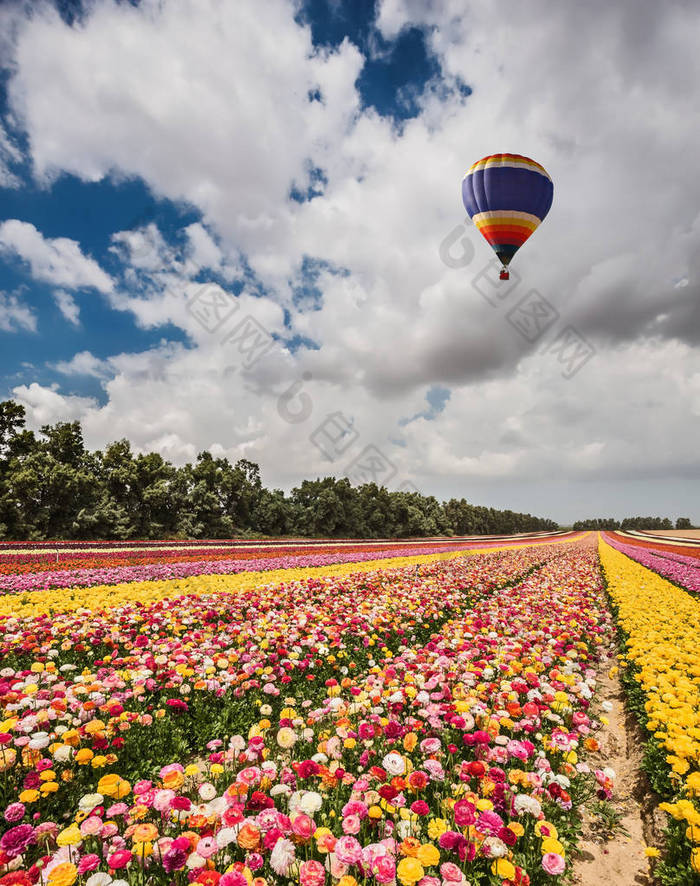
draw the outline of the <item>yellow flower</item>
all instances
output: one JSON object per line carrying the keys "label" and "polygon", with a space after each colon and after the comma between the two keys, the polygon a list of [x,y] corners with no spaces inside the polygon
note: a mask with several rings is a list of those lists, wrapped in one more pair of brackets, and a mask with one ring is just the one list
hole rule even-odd
{"label": "yellow flower", "polygon": [[279,746],[284,749],[289,749],[297,742],[297,736],[293,729],[289,727],[281,727],[277,733],[276,740]]}
{"label": "yellow flower", "polygon": [[75,882],[78,875],[78,871],[76,866],[69,862],[64,862],[52,869],[48,876],[48,882],[49,886],[72,886]]}
{"label": "yellow flower", "polygon": [[440,860],[440,854],[438,849],[433,844],[427,843],[421,845],[417,851],[416,857],[421,864],[426,867],[436,866]]}
{"label": "yellow flower", "polygon": [[553,837],[548,837],[542,840],[541,849],[542,854],[555,853],[564,856],[564,848],[561,842]]}
{"label": "yellow flower", "polygon": [[505,880],[512,880],[515,876],[515,866],[505,858],[500,858],[492,863],[491,870],[493,874]]}
{"label": "yellow flower", "polygon": [[82,836],[78,827],[73,824],[59,833],[56,838],[56,842],[59,847],[68,846],[73,846],[79,844],[82,840]]}
{"label": "yellow flower", "polygon": [[409,857],[405,857],[399,863],[397,867],[397,877],[403,886],[411,886],[419,881],[424,876],[425,872],[423,866],[417,858]]}
{"label": "yellow flower", "polygon": [[26,804],[30,804],[38,800],[40,795],[38,790],[32,789],[28,789],[21,792],[18,797],[19,801]]}
{"label": "yellow flower", "polygon": [[436,840],[448,830],[446,819],[438,818],[433,818],[428,824],[428,834],[431,839]]}
{"label": "yellow flower", "polygon": [[660,856],[660,850],[654,847],[645,847],[644,852],[645,856],[651,858],[655,858]]}
{"label": "yellow flower", "polygon": [[696,873],[700,873],[700,849],[695,848],[691,852],[691,866]]}

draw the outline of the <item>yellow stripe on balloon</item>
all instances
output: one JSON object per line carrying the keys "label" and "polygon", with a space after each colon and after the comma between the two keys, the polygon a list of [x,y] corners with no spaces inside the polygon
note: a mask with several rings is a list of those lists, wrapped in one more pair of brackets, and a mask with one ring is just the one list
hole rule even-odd
{"label": "yellow stripe on balloon", "polygon": [[538,172],[547,178],[551,180],[551,178],[544,168],[536,162],[523,157],[517,157],[505,155],[496,155],[491,157],[483,158],[472,165],[465,174],[465,178],[469,175],[488,167],[517,168],[523,168]]}
{"label": "yellow stripe on balloon", "polygon": [[540,220],[536,216],[529,213],[514,211],[509,212],[491,211],[487,211],[481,213],[475,214],[472,219],[479,230],[482,226],[503,225],[509,225],[527,228],[533,232],[540,224]]}

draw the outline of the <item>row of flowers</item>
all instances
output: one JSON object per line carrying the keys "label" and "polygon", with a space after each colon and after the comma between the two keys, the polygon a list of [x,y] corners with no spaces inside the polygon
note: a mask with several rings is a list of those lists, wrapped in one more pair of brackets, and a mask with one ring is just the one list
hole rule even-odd
{"label": "row of flowers", "polygon": [[[35,813],[34,794],[20,796],[3,810],[8,827],[0,843],[6,873],[0,883],[105,886],[196,883],[244,886],[298,883],[302,886],[377,884],[381,886],[464,886],[468,883],[537,886],[567,874],[582,804],[590,797],[609,798],[613,773],[592,766],[582,758],[598,749],[593,703],[596,666],[610,644],[611,627],[594,552],[568,549],[516,584],[481,596],[477,607],[456,613],[421,642],[409,637],[394,650],[382,647],[363,672],[325,686],[322,697],[290,690],[277,707],[263,699],[246,731],[224,732],[194,759],[183,759],[155,769],[144,762],[138,778],[127,778],[118,765],[98,772],[65,821]],[[73,748],[54,725],[44,753],[48,773],[62,747]],[[106,739],[118,733],[119,718],[104,725]],[[434,576],[457,568],[455,564],[438,563]],[[365,576],[348,579],[362,593]]]}
{"label": "row of flowers", "polygon": [[600,558],[619,628],[624,653],[621,657],[621,672],[630,705],[637,714],[646,736],[645,768],[656,791],[667,799],[659,805],[672,816],[667,835],[666,856],[657,870],[664,883],[685,886],[700,882],[700,657],[697,652],[700,632],[700,602],[681,589],[601,540]]}
{"label": "row of flowers", "polygon": [[694,593],[700,592],[700,559],[689,557],[666,550],[660,551],[652,547],[627,544],[620,541],[617,537],[605,534],[604,538],[612,547],[639,563],[673,582]]}
{"label": "row of flowers", "polygon": [[[174,752],[197,749],[222,733],[248,726],[254,703],[264,700],[278,710],[285,693],[302,692],[308,707],[316,696],[373,666],[376,653],[395,652],[401,647],[422,642],[446,620],[468,609],[474,600],[515,581],[561,551],[560,545],[430,562],[418,567],[312,579],[229,594],[178,596],[151,604],[131,604],[104,613],[84,611],[32,618],[10,618],[1,623],[0,656],[7,666],[0,673],[0,698],[4,719],[0,738],[3,775],[1,791],[7,803],[26,790],[39,792],[36,800],[49,809],[64,807],[68,797],[80,792],[95,772],[118,764],[122,774],[132,775],[144,761],[166,762]],[[38,766],[55,730],[69,737],[53,756],[50,778]]]}
{"label": "row of flowers", "polygon": [[55,571],[60,564],[61,570],[111,568],[118,566],[140,566],[164,563],[227,559],[245,561],[257,559],[319,555],[369,553],[374,552],[378,558],[385,556],[397,556],[409,552],[414,554],[433,553],[438,549],[447,551],[479,546],[484,543],[455,541],[438,544],[425,542],[408,545],[398,543],[338,545],[332,543],[314,544],[309,546],[277,544],[249,546],[245,548],[229,545],[167,548],[99,550],[37,551],[29,553],[0,552],[0,575],[18,575],[38,572]]}

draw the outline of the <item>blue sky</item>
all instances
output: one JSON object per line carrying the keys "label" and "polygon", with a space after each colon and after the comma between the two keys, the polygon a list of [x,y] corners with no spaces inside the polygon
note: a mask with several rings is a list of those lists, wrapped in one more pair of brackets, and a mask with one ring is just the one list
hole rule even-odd
{"label": "blue sky", "polygon": [[[545,0],[513,7],[505,20],[498,7],[469,0],[235,0],[12,1],[0,4],[0,393],[24,404],[30,426],[79,418],[90,447],[128,436],[136,450],[155,450],[179,464],[203,450],[259,462],[266,483],[288,489],[306,477],[352,474],[364,451],[380,451],[391,489],[408,480],[424,492],[570,520],[599,513],[656,512],[700,520],[697,440],[700,429],[700,182],[678,173],[700,148],[700,65],[693,41],[700,13],[679,0],[659,7],[648,0],[594,1],[594,12]],[[464,213],[460,181],[471,162],[496,151],[520,152],[542,163],[554,180],[554,201],[549,216],[515,258],[507,287],[494,278],[491,252]],[[353,430],[331,460],[316,444],[331,416]],[[531,306],[544,309],[548,324],[523,326]]]}

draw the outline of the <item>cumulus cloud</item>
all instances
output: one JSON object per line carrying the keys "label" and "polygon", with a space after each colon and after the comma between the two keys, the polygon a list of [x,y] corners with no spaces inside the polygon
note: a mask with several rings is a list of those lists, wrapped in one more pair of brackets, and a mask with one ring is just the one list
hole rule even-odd
{"label": "cumulus cloud", "polygon": [[0,223],[0,251],[11,256],[16,256],[28,264],[32,275],[36,280],[72,289],[93,288],[107,294],[112,288],[112,282],[110,278],[93,259],[84,255],[76,241],[64,237],[52,239],[44,237],[33,224],[15,219],[11,219]]}
{"label": "cumulus cloud", "polygon": [[16,332],[20,330],[35,332],[37,328],[36,316],[29,306],[23,303],[17,294],[0,292],[0,330],[7,332]]}
{"label": "cumulus cloud", "polygon": [[66,320],[74,326],[79,326],[80,308],[72,295],[64,290],[57,290],[54,294],[54,299],[58,308]]}

